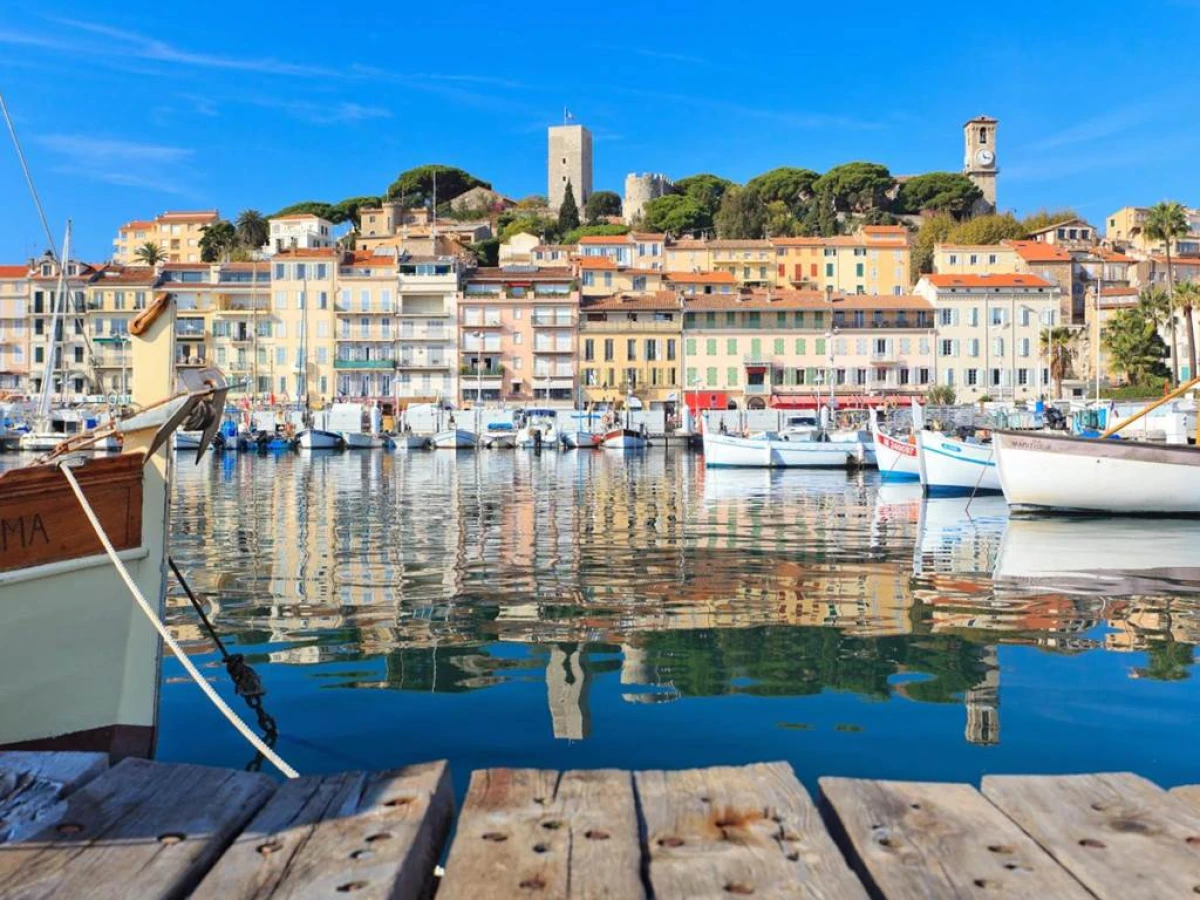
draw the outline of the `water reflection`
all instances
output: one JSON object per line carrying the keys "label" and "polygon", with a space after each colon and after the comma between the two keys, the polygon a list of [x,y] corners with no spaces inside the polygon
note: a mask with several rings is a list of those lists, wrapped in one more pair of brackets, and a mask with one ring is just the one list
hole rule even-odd
{"label": "water reflection", "polygon": [[[470,765],[681,765],[784,757],[809,776],[837,770],[915,778],[929,762],[883,762],[897,743],[916,740],[967,779],[987,765],[953,747],[1012,748],[1007,768],[1014,771],[1087,758],[1094,768],[1135,767],[1117,737],[1124,724],[1161,704],[1163,720],[1198,703],[1188,675],[1197,629],[1199,523],[1009,520],[1001,497],[921,499],[919,488],[841,473],[706,470],[684,451],[627,456],[599,453],[362,454],[227,458],[180,471],[174,556],[218,606],[217,621],[281,689],[294,731],[373,745],[392,742],[405,717],[418,716],[423,728],[402,731],[406,758],[462,755]],[[164,727],[187,730],[181,686],[164,691]],[[206,652],[189,612],[173,600],[173,627]],[[1156,750],[1160,779],[1187,764]],[[168,737],[164,751],[185,756],[197,747]],[[1050,737],[1063,746],[1031,754],[1028,743]],[[206,754],[226,754],[224,738],[206,737]],[[468,730],[472,715],[486,721],[487,740]],[[1062,694],[1063,674],[1085,687]],[[1173,685],[1165,696],[1143,685]],[[312,767],[340,767],[316,756]]]}

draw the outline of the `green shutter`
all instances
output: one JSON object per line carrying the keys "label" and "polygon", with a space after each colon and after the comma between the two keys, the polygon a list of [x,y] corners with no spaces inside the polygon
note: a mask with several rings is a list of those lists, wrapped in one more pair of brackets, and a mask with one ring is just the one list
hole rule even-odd
{"label": "green shutter", "polygon": [[762,356],[761,343],[761,339],[755,337],[752,341],[751,354],[755,360],[761,360]]}
{"label": "green shutter", "polygon": [[706,353],[710,356],[715,356],[717,353],[717,340],[712,338],[706,340]]}
{"label": "green shutter", "polygon": [[729,367],[727,370],[727,383],[729,387],[736,387],[738,384],[738,371],[737,367]]}
{"label": "green shutter", "polygon": [[689,356],[694,356],[697,352],[697,342],[695,338],[688,338],[686,341],[686,351]]}
{"label": "green shutter", "polygon": [[774,339],[774,353],[777,355],[781,355],[785,353],[785,341],[781,338]]}
{"label": "green shutter", "polygon": [[815,339],[815,351],[817,355],[824,355],[826,351],[826,341],[822,338]]}
{"label": "green shutter", "polygon": [[738,351],[737,344],[737,339],[733,338],[728,338],[726,342],[726,353],[730,355],[736,355]]}
{"label": "green shutter", "polygon": [[714,389],[717,385],[717,367],[708,367],[706,371],[706,376],[707,386]]}

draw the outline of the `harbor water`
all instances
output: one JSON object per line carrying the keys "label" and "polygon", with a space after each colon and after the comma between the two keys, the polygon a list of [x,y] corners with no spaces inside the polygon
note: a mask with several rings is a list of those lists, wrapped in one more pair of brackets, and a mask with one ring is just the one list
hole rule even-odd
{"label": "harbor water", "polygon": [[[520,451],[239,455],[178,458],[171,555],[210,604],[218,630],[257,668],[269,691],[264,704],[279,721],[281,754],[303,773],[387,767],[436,758],[449,759],[461,793],[472,769],[495,766],[646,769],[786,760],[811,788],[822,775],[977,782],[982,774],[1131,770],[1166,786],[1195,780],[1194,749],[1200,699],[1192,646],[1200,632],[1200,523],[1175,520],[1009,519],[1002,497],[921,499],[919,486],[881,484],[876,473],[705,470],[700,456],[675,447],[641,453]],[[159,759],[231,766],[247,764],[248,748],[168,658],[161,693]],[[171,584],[169,623],[224,696],[233,692],[181,591]]]}

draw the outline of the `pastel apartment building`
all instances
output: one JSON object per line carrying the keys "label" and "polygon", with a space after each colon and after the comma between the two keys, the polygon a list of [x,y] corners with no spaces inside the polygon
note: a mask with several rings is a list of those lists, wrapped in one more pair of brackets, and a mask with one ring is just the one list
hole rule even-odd
{"label": "pastel apartment building", "polygon": [[[94,380],[86,331],[86,285],[96,271],[95,267],[74,259],[67,260],[66,268],[66,291],[60,296],[60,263],[47,255],[32,262],[29,272],[30,310],[29,331],[30,343],[28,393],[39,394],[42,390],[46,364],[53,346],[51,388],[57,393],[78,398],[101,393]],[[53,325],[57,308],[59,314],[57,330]]]}
{"label": "pastel apartment building", "polygon": [[933,381],[934,316],[931,302],[919,296],[837,294],[817,291],[757,291],[735,295],[699,294],[684,299],[685,382],[688,405],[694,408],[751,408],[815,406],[834,389],[839,396],[898,396],[923,394]]}
{"label": "pastel apartment building", "polygon": [[268,220],[269,234],[268,243],[261,249],[267,255],[289,249],[322,249],[334,247],[336,240],[333,235],[333,226],[331,222],[314,214],[300,213],[274,217]]}
{"label": "pastel apartment building", "polygon": [[221,220],[217,210],[203,211],[167,211],[151,220],[134,220],[120,227],[113,243],[112,262],[124,265],[137,263],[136,250],[146,243],[154,243],[162,250],[169,262],[201,262],[201,253],[199,244],[204,228]]}
{"label": "pastel apartment building", "polygon": [[30,351],[29,342],[29,269],[23,265],[2,265],[0,269],[0,395],[21,393],[28,383]]}
{"label": "pastel apartment building", "polygon": [[429,257],[407,256],[397,260],[397,303],[398,336],[395,397],[407,402],[452,402],[458,395],[459,350],[457,306],[463,262],[455,257]]}
{"label": "pastel apartment building", "polygon": [[458,310],[458,329],[461,342],[459,398],[464,405],[502,401],[514,403],[571,403],[576,382],[576,325],[580,296],[570,267],[534,269],[520,266],[478,269],[465,275]]}
{"label": "pastel apartment building", "polygon": [[901,226],[865,226],[853,235],[819,238],[773,238],[778,283],[800,289],[832,290],[840,294],[905,295],[911,290],[911,252],[909,232]]}
{"label": "pastel apartment building", "polygon": [[110,266],[100,267],[86,287],[86,321],[91,343],[90,367],[94,392],[123,398],[130,394],[131,340],[129,336],[129,323],[140,311],[145,309],[153,297],[158,277],[152,266]]}
{"label": "pastel apartment building", "polygon": [[402,331],[397,313],[399,280],[397,257],[394,251],[358,251],[343,254],[338,263],[333,309],[336,352],[333,362],[336,378],[336,396],[352,400],[379,400],[395,396],[397,341]]}
{"label": "pastel apartment building", "polygon": [[631,396],[646,407],[673,409],[680,399],[682,380],[681,362],[682,312],[678,296],[672,290],[633,295],[621,294],[605,297],[581,299],[578,326],[578,364],[580,391],[584,403],[624,404]]}
{"label": "pastel apartment building", "polygon": [[[1109,215],[1106,220],[1105,242],[1118,249],[1127,249],[1138,256],[1163,255],[1167,249],[1163,241],[1152,241],[1145,235],[1145,224],[1150,211],[1148,207],[1126,206]],[[1188,234],[1174,241],[1171,250],[1172,256],[1200,256],[1200,208],[1185,208],[1185,215],[1189,225]]]}
{"label": "pastel apartment building", "polygon": [[936,383],[954,388],[958,402],[974,402],[985,396],[995,399],[1035,399],[1050,383],[1048,366],[1040,345],[1042,331],[1062,323],[1059,288],[1053,282],[1028,274],[968,275],[934,274],[923,276],[913,291],[932,303],[937,331],[934,363]]}

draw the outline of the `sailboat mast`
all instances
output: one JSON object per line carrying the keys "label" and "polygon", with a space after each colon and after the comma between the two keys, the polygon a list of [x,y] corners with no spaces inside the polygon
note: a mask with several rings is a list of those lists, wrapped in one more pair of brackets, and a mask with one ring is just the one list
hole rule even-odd
{"label": "sailboat mast", "polygon": [[307,292],[307,267],[305,267],[301,295],[303,299],[302,320],[302,327],[301,356],[305,417],[305,424],[309,424],[310,399],[308,373],[308,358],[309,336],[308,332],[309,320],[309,298]]}
{"label": "sailboat mast", "polygon": [[70,251],[71,223],[68,219],[64,238],[62,256],[59,262],[59,275],[49,336],[50,338],[43,373],[42,390],[38,410],[38,418],[44,423],[48,421],[50,415],[51,397],[53,390],[53,375],[55,367],[55,352],[59,345],[58,330],[60,323],[64,321],[62,314],[67,292],[66,269]]}

